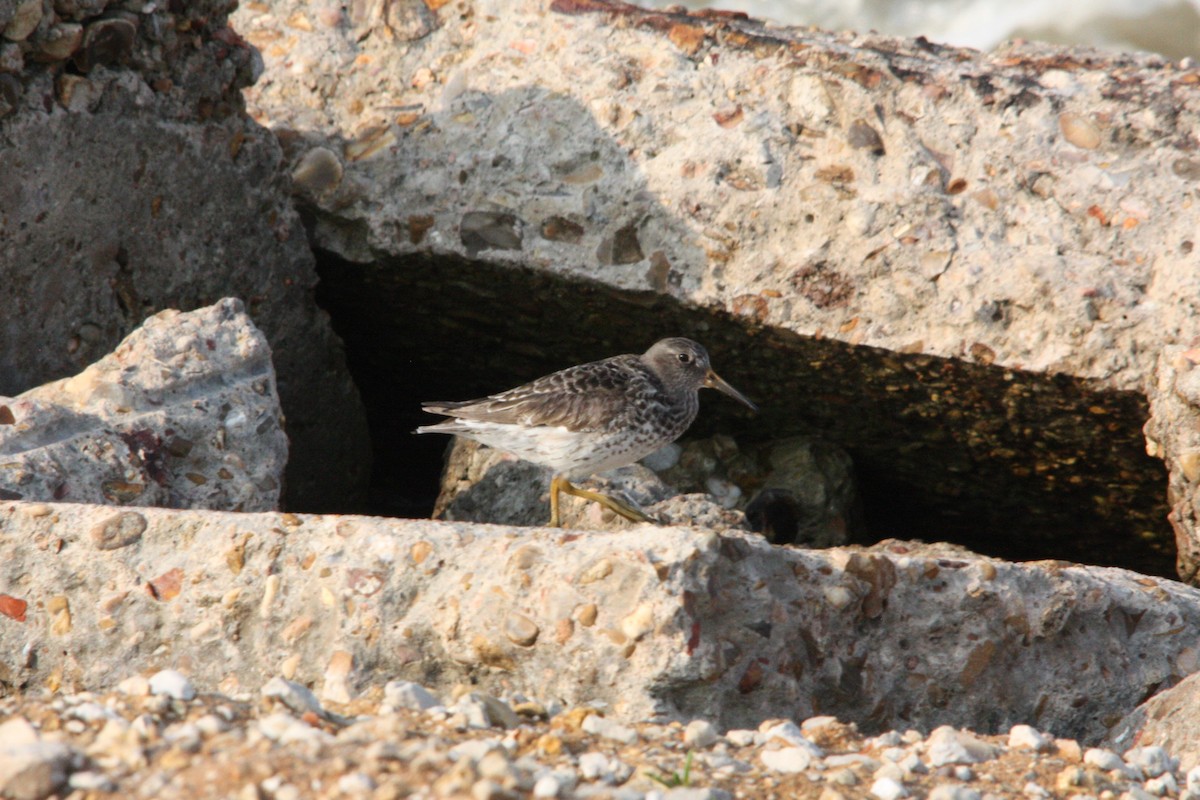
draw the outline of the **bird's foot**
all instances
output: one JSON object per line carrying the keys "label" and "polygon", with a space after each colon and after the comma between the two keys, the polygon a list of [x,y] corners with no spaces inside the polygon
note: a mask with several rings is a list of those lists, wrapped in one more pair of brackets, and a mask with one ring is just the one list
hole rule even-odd
{"label": "bird's foot", "polygon": [[561,521],[559,510],[559,491],[597,503],[624,518],[637,523],[655,522],[655,520],[640,510],[630,505],[603,494],[574,486],[566,479],[560,476],[556,476],[552,479],[551,490],[551,519],[549,523],[550,527],[560,527]]}

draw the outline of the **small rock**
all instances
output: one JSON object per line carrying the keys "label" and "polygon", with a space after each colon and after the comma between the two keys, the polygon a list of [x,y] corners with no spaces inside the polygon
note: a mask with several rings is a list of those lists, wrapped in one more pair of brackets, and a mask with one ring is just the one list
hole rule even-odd
{"label": "small rock", "polygon": [[75,54],[73,60],[80,71],[86,73],[91,71],[95,66],[112,64],[124,60],[132,49],[137,37],[137,28],[131,21],[120,18],[107,18],[90,23],[85,30],[82,45]]}
{"label": "small rock", "polygon": [[493,697],[479,693],[472,692],[465,695],[452,707],[451,711],[463,714],[469,727],[482,728],[496,727],[510,729],[518,727],[522,721],[508,705]]}
{"label": "small rock", "polygon": [[742,729],[734,729],[726,732],[725,739],[731,744],[736,747],[747,747],[753,745],[759,741],[759,735],[757,731]]}
{"label": "small rock", "polygon": [[1101,144],[1101,133],[1096,124],[1086,116],[1078,113],[1067,112],[1059,116],[1059,126],[1064,138],[1070,143],[1082,149],[1095,149]]}
{"label": "small rock", "polygon": [[385,703],[393,708],[401,708],[420,711],[424,711],[441,704],[440,700],[428,690],[419,684],[407,681],[390,681],[384,687]]}
{"label": "small rock", "polygon": [[666,445],[642,459],[642,463],[655,472],[662,472],[671,469],[679,462],[683,449],[679,444],[673,442]]}
{"label": "small rock", "polygon": [[732,800],[730,793],[718,788],[708,787],[676,787],[667,790],[663,796],[664,800]]}
{"label": "small rock", "polygon": [[799,727],[793,722],[789,720],[765,726],[761,731],[761,739],[765,742],[770,742],[775,739],[781,740],[791,745],[808,750],[814,757],[821,757],[825,754],[820,748],[804,737]]}
{"label": "small rock", "polygon": [[38,742],[40,738],[35,728],[23,717],[15,716],[0,724],[0,749],[11,748]]}
{"label": "small rock", "polygon": [[324,147],[314,147],[303,155],[292,171],[292,184],[314,196],[319,196],[335,188],[341,183],[344,172],[341,162],[332,151]]}
{"label": "small rock", "polygon": [[1130,785],[1125,792],[1120,795],[1120,800],[1156,800],[1156,796],[1147,791],[1139,785],[1135,783]]}
{"label": "small rock", "polygon": [[130,697],[144,697],[150,694],[151,689],[149,680],[145,677],[141,675],[133,675],[121,681],[117,686],[118,691]]}
{"label": "small rock", "polygon": [[472,211],[464,214],[460,223],[460,240],[471,257],[487,249],[507,250],[521,250],[522,244],[524,223],[512,214],[502,212]]}
{"label": "small rock", "polygon": [[632,774],[632,768],[615,758],[611,758],[602,752],[586,752],[578,757],[578,766],[580,773],[585,779],[597,781],[607,784],[614,785],[622,783]]}
{"label": "small rock", "polygon": [[275,676],[260,691],[261,697],[275,699],[297,714],[303,714],[309,712],[319,715],[324,715],[324,710],[318,698],[306,686]]}
{"label": "small rock", "polygon": [[1175,760],[1171,758],[1161,746],[1135,747],[1125,752],[1124,760],[1129,764],[1140,768],[1147,778],[1155,778],[1173,769]]}
{"label": "small rock", "polygon": [[715,726],[710,721],[697,719],[688,723],[684,730],[683,741],[689,747],[700,749],[706,749],[720,741],[720,736]]}
{"label": "small rock", "polygon": [[14,6],[9,5],[12,14],[3,30],[3,37],[11,41],[20,42],[27,38],[37,27],[43,16],[43,5],[41,0],[22,0]]}
{"label": "small rock", "polygon": [[533,796],[539,798],[553,798],[558,797],[560,792],[563,790],[563,786],[558,777],[554,774],[547,774],[540,777],[535,783],[533,789]]}
{"label": "small rock", "polygon": [[872,785],[870,791],[872,795],[880,800],[897,800],[908,795],[908,792],[902,784],[891,778],[883,777],[875,780]]}
{"label": "small rock", "polygon": [[1147,792],[1160,797],[1167,796],[1174,796],[1179,794],[1179,789],[1178,784],[1173,775],[1169,772],[1165,772],[1159,776],[1146,781],[1144,785]]}
{"label": "small rock", "polygon": [[535,644],[540,633],[540,627],[526,616],[515,612],[510,612],[505,616],[504,629],[506,637],[515,644],[524,647],[530,647]]}
{"label": "small rock", "polygon": [[638,733],[633,729],[596,714],[585,717],[581,727],[583,731],[608,739],[630,745],[635,744],[638,740]]}
{"label": "small rock", "polygon": [[1083,760],[1084,765],[1093,766],[1102,771],[1126,771],[1127,767],[1124,761],[1115,753],[1109,750],[1100,748],[1090,748],[1084,753]]}
{"label": "small rock", "polygon": [[928,800],[981,800],[981,793],[974,789],[956,784],[941,784],[932,789],[928,796]]}
{"label": "small rock", "polygon": [[996,757],[999,752],[998,748],[983,741],[970,734],[956,729],[950,726],[941,726],[930,734],[927,751],[930,764],[935,767],[950,764],[969,764],[986,762]]}
{"label": "small rock", "polygon": [[882,750],[883,749],[900,745],[902,741],[900,733],[893,730],[867,740],[866,746]]}
{"label": "small rock", "polygon": [[511,797],[499,783],[489,779],[482,779],[477,781],[472,785],[471,792],[471,797],[475,800],[504,800]]}
{"label": "small rock", "polygon": [[155,673],[149,680],[150,693],[156,695],[162,695],[178,700],[189,701],[195,698],[196,690],[188,678],[178,671],[171,669],[166,669]]}
{"label": "small rock", "polygon": [[101,772],[87,770],[73,773],[69,777],[68,784],[71,789],[87,792],[116,792],[116,785],[108,776]]}
{"label": "small rock", "polygon": [[1019,724],[1012,727],[1009,734],[1008,747],[1016,749],[1025,749],[1040,752],[1048,752],[1054,748],[1054,738],[1038,731],[1030,725]]}
{"label": "small rock", "polygon": [[205,714],[196,720],[195,724],[198,730],[205,736],[213,736],[228,730],[229,724],[225,719],[215,714]]}
{"label": "small rock", "polygon": [[79,758],[77,751],[66,745],[58,742],[36,741],[35,742],[0,748],[0,796],[9,800],[43,800],[59,791],[67,782],[73,765]]}
{"label": "small rock", "polygon": [[1186,790],[1192,793],[1200,795],[1200,766],[1194,766],[1186,773]]}
{"label": "small rock", "polygon": [[764,750],[759,757],[764,766],[777,772],[792,773],[798,773],[807,770],[812,763],[814,757],[812,752],[808,749],[803,747],[786,747],[778,750]]}
{"label": "small rock", "polygon": [[489,754],[501,748],[495,739],[489,740],[468,740],[459,743],[446,752],[450,759],[457,763],[465,760],[476,763],[482,760]]}
{"label": "small rock", "polygon": [[342,793],[348,795],[366,795],[371,793],[376,788],[376,784],[373,778],[365,773],[361,772],[353,772],[341,776],[337,782],[338,790]]}

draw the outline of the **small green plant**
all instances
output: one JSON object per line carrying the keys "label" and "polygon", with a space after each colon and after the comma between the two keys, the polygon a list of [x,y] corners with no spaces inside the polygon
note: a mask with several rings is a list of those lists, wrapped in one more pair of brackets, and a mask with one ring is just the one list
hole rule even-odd
{"label": "small green plant", "polygon": [[647,775],[650,779],[662,784],[665,788],[687,787],[691,787],[691,771],[693,759],[693,751],[688,751],[685,760],[682,772],[676,771],[668,776],[664,776],[659,774],[649,773]]}

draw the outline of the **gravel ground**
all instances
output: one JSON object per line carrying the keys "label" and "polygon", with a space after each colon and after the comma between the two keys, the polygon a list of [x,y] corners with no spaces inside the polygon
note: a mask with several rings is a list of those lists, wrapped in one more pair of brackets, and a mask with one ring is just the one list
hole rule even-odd
{"label": "gravel ground", "polygon": [[783,797],[965,800],[993,798],[1200,798],[1200,767],[1186,774],[1162,747],[1135,748],[1123,754],[1092,749],[1020,725],[1006,735],[981,736],[947,727],[929,733],[894,731],[870,738],[834,718],[765,721],[757,730],[718,731],[707,721],[624,724],[603,717],[603,709],[545,706],[518,696],[501,700],[463,688],[452,698],[438,698],[414,683],[392,682],[347,705],[323,706],[305,687],[275,678],[256,696],[199,695],[184,675],[167,669],[150,677],[130,677],[113,692],[10,697],[0,702],[0,795],[20,800],[55,797],[234,798],[241,800],[358,797],[380,800],[405,797],[467,797],[478,800],[533,797],[686,800]]}

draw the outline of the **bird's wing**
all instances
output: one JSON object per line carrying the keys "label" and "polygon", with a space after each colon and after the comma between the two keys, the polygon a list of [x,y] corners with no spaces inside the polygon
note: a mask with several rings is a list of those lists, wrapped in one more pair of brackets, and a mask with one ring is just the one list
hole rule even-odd
{"label": "bird's wing", "polygon": [[619,356],[614,358],[560,371],[499,394],[472,401],[424,404],[424,410],[461,419],[527,426],[561,426],[573,431],[602,430],[621,417],[626,410],[628,386],[639,370],[644,370],[634,356]]}

